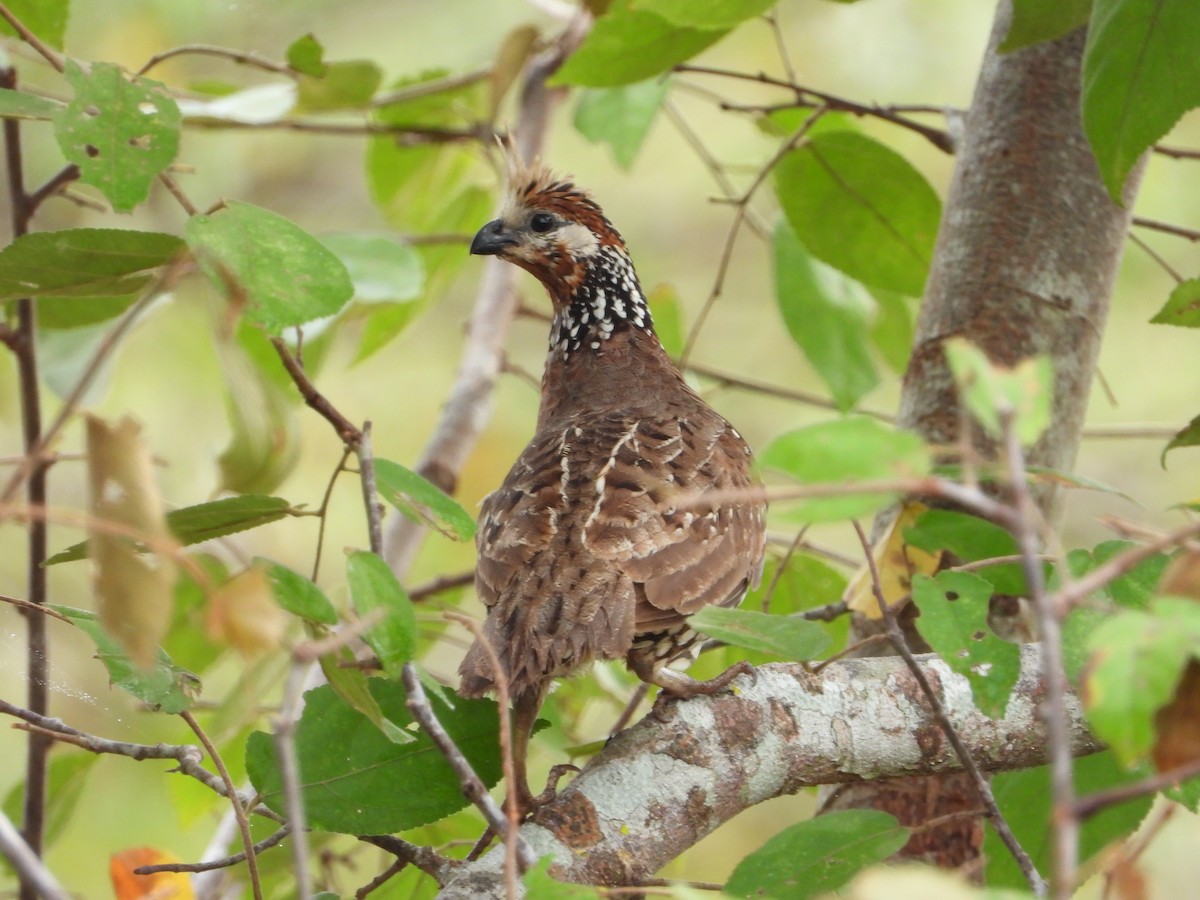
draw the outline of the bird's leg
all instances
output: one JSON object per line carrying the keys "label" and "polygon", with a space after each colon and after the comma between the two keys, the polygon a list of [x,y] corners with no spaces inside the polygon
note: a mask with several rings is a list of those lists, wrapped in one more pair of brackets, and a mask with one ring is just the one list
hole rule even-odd
{"label": "bird's leg", "polygon": [[508,788],[510,795],[515,795],[519,822],[535,807],[534,797],[528,785],[527,768],[527,760],[530,737],[546,690],[540,687],[524,690],[516,694],[513,701],[513,713],[511,743],[511,749],[513,760],[513,779]]}
{"label": "bird's leg", "polygon": [[756,678],[755,669],[747,661],[739,661],[712,679],[698,680],[664,664],[662,660],[631,651],[627,656],[627,665],[642,681],[663,688],[655,702],[654,709],[658,713],[662,704],[669,698],[687,699],[698,696],[714,694],[726,689],[733,680],[744,673]]}

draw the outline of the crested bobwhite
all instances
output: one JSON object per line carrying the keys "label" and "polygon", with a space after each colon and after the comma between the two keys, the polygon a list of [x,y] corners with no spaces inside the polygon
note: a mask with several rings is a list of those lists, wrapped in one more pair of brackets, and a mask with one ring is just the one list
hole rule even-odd
{"label": "crested bobwhite", "polygon": [[[654,333],[650,310],[622,238],[589,195],[539,166],[513,174],[503,214],[477,232],[469,252],[493,255],[527,270],[544,284],[554,306],[536,433],[499,488],[483,501],[478,532],[477,593],[488,609],[483,633],[502,665],[514,706],[515,791],[523,810],[533,802],[524,771],[530,731],[550,682],[599,659],[623,658],[641,679],[682,697],[722,689],[740,669],[703,683],[665,666],[688,653],[697,638],[687,625],[687,616],[710,604],[734,607],[760,575],[763,560],[765,502],[759,499],[675,508],[677,497],[752,487],[751,450],[737,431],[686,384]],[[495,672],[478,641],[461,663],[461,695],[475,697],[494,690]]]}

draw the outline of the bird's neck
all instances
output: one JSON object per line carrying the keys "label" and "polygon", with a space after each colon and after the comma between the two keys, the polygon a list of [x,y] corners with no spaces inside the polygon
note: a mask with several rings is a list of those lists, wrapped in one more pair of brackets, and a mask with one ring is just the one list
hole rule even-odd
{"label": "bird's neck", "polygon": [[553,293],[555,311],[549,337],[551,358],[565,362],[579,355],[600,355],[613,336],[628,328],[643,332],[656,342],[650,310],[633,266],[623,248],[606,246],[584,266],[582,276],[571,289]]}

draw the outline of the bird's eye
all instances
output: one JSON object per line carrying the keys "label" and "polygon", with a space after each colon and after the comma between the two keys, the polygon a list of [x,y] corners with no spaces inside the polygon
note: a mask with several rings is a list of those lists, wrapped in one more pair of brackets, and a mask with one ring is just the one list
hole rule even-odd
{"label": "bird's eye", "polygon": [[554,228],[556,224],[556,220],[554,216],[548,213],[540,212],[533,215],[530,221],[530,226],[533,231],[537,233],[544,233],[548,232]]}

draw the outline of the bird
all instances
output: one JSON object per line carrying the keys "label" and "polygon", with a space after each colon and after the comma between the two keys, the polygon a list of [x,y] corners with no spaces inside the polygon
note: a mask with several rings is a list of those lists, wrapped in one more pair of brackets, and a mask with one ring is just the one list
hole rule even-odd
{"label": "bird", "polygon": [[[669,665],[696,653],[700,636],[688,626],[688,616],[707,606],[736,607],[762,574],[766,504],[753,473],[751,449],[741,435],[687,384],[655,333],[651,312],[624,240],[589,193],[537,162],[527,166],[510,162],[508,191],[499,216],[475,234],[469,253],[494,256],[532,274],[545,288],[554,306],[535,433],[499,487],[482,501],[477,530],[476,593],[487,609],[481,633],[460,663],[460,695],[477,698],[495,691],[499,663],[512,703],[513,784],[508,787],[524,816],[546,800],[553,787],[535,797],[528,785],[526,760],[532,728],[550,685],[600,660],[623,659],[639,679],[680,698],[719,692],[750,666],[742,663],[707,681],[696,680]],[[704,503],[705,493],[724,498]]]}

